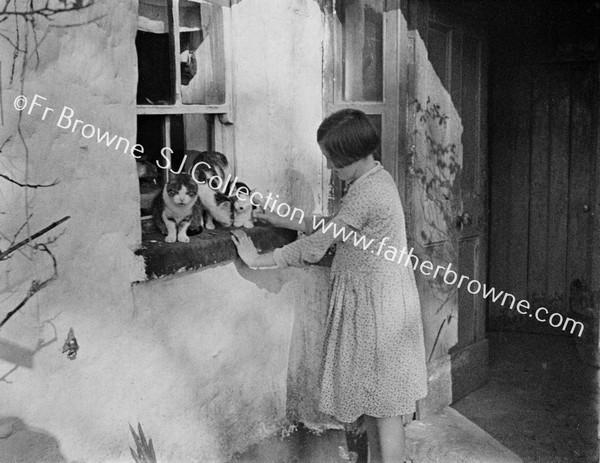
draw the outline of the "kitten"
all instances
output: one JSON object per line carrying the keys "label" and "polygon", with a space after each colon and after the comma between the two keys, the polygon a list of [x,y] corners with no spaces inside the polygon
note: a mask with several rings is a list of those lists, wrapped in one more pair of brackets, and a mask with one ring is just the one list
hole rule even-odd
{"label": "kitten", "polygon": [[202,226],[200,218],[201,212],[198,207],[198,185],[189,174],[180,174],[172,176],[163,189],[161,193],[156,196],[153,207],[153,214],[155,222],[162,234],[167,235],[164,242],[171,243],[177,241],[186,243],[191,240],[187,235],[187,231],[190,226],[194,229],[201,231]]}
{"label": "kitten", "polygon": [[234,217],[233,226],[236,227],[253,228],[254,226],[252,215],[252,212],[255,207],[252,203],[250,199],[251,190],[249,189],[247,185],[241,182],[235,182],[232,189],[230,184],[226,191],[233,193],[232,200],[233,201]]}
{"label": "kitten", "polygon": [[[215,151],[206,151],[202,152],[190,150],[186,152],[187,157],[185,163],[186,172],[192,175],[193,179],[197,182],[199,202],[204,212],[204,227],[210,230],[215,229],[214,220],[225,227],[231,227],[233,220],[233,211],[231,202],[227,196],[211,188],[210,179],[213,177],[219,177],[223,183],[225,180],[225,172],[228,167],[228,162],[226,157],[222,153]],[[213,187],[218,186],[215,180]]]}

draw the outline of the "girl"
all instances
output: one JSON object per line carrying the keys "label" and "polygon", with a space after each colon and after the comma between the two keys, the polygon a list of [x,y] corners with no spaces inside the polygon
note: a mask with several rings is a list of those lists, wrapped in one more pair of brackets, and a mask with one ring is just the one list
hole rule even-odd
{"label": "girl", "polygon": [[[322,122],[317,133],[317,140],[328,165],[340,179],[350,184],[338,213],[330,219],[331,227],[313,230],[314,221],[306,220],[301,224],[265,211],[255,215],[275,225],[313,233],[270,253],[259,255],[248,236],[242,231],[234,231],[232,238],[243,261],[250,267],[279,266],[298,266],[319,261],[333,243],[338,243],[331,269],[330,298],[322,360],[320,410],[346,423],[354,422],[360,415],[365,415],[371,463],[396,463],[406,461],[402,415],[415,412],[415,402],[427,395],[427,379],[420,305],[412,267],[399,264],[380,255],[382,249],[401,249],[407,245],[404,215],[396,185],[391,176],[373,156],[379,145],[379,137],[362,111],[345,109],[331,115]],[[362,235],[366,240],[356,246],[354,237],[343,241],[352,230],[358,240]],[[372,239],[372,245],[365,246]]]}

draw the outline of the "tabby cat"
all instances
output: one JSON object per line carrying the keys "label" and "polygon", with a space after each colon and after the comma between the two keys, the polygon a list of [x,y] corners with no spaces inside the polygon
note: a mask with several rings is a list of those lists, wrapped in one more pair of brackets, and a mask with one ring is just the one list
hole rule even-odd
{"label": "tabby cat", "polygon": [[188,228],[197,232],[202,231],[202,209],[198,200],[198,185],[189,174],[180,174],[171,176],[161,193],[156,196],[153,206],[153,215],[156,225],[163,235],[166,235],[165,242],[170,243],[177,241],[186,243],[191,240],[187,235]]}

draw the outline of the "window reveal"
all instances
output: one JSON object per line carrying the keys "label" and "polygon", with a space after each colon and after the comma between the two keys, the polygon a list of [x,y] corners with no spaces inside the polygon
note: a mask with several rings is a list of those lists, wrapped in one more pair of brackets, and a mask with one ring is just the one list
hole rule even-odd
{"label": "window reveal", "polygon": [[[136,46],[138,58],[137,119],[137,142],[144,147],[144,154],[137,162],[141,199],[140,207],[143,218],[149,214],[153,198],[160,190],[163,183],[168,178],[169,172],[157,168],[157,163],[162,159],[161,150],[167,146],[174,172],[178,171],[186,152],[193,151],[215,150],[226,151],[223,147],[224,130],[221,121],[230,121],[231,105],[229,66],[230,56],[226,34],[229,21],[229,2],[222,0],[140,0]],[[231,158],[233,153],[224,153]]]}

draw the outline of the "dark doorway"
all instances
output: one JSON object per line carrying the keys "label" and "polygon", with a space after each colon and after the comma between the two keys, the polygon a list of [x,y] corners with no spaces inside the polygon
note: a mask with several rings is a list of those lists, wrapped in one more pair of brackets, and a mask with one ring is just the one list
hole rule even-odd
{"label": "dark doorway", "polygon": [[[598,364],[598,320],[600,280],[600,208],[598,178],[600,163],[599,144],[600,82],[600,3],[591,1],[485,1],[456,1],[460,15],[486,27],[489,46],[489,184],[488,285],[515,297],[488,303],[487,337],[490,343],[490,382],[481,389],[455,404],[456,408],[522,457],[525,462],[598,462],[597,368]],[[519,301],[525,301],[517,311]]]}

